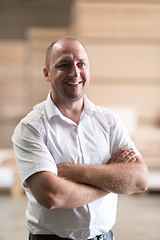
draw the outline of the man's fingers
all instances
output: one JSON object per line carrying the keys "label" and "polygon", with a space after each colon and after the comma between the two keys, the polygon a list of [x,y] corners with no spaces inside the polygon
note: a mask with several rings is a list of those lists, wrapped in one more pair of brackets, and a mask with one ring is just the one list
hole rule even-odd
{"label": "man's fingers", "polygon": [[120,162],[128,162],[134,157],[135,153],[132,149],[128,149],[124,151],[117,157],[117,161]]}
{"label": "man's fingers", "polygon": [[116,161],[117,157],[118,159],[120,155],[121,157],[121,154],[128,148],[124,147],[123,147],[119,149],[118,148],[117,152],[115,152],[112,156],[110,160],[112,161]]}
{"label": "man's fingers", "polygon": [[135,160],[134,153],[130,153],[127,155],[123,158],[122,158],[120,162],[128,162],[132,161],[133,162]]}
{"label": "man's fingers", "polygon": [[133,148],[126,149],[128,148],[125,147],[123,147],[119,149],[118,150],[111,158],[109,162],[110,163],[116,163],[131,162],[135,162],[136,160],[137,159],[133,156],[135,156],[135,152],[134,152]]}

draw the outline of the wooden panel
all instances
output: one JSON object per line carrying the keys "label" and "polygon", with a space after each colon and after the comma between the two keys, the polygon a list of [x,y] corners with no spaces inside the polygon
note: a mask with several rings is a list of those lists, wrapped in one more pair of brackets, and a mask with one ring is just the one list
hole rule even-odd
{"label": "wooden panel", "polygon": [[98,77],[99,78],[116,78],[121,79],[132,78],[133,80],[137,78],[146,78],[146,80],[150,78],[160,78],[160,45],[138,45],[108,44],[90,44],[92,43],[86,45],[87,50],[89,55],[91,68],[91,77],[96,78],[97,76],[97,81],[99,81]]}
{"label": "wooden panel", "polygon": [[27,30],[26,35],[28,39],[30,45],[34,47],[34,49],[42,49],[42,47],[47,47],[46,44],[48,42],[52,43],[50,42],[57,40],[59,38],[68,34],[70,30],[69,28],[61,28],[43,27],[32,27]]}
{"label": "wooden panel", "polygon": [[0,109],[1,121],[5,121],[6,118],[8,121],[15,118],[21,117],[26,112],[25,110],[27,107],[27,85],[25,79],[26,78],[25,73],[25,69],[26,65],[24,53],[25,53],[25,43],[21,41],[5,41],[1,40],[0,43]]}
{"label": "wooden panel", "polygon": [[26,44],[22,41],[16,41],[4,40],[0,40],[0,60],[12,60],[10,59],[14,60],[18,60],[23,57],[24,51],[24,44]]}
{"label": "wooden panel", "polygon": [[130,3],[124,2],[119,2],[113,3],[106,1],[77,1],[77,24],[75,28],[77,29],[77,33],[83,38],[92,39],[92,40],[109,38],[110,39],[118,38],[141,39],[141,38],[158,39],[160,38],[160,3],[154,3],[151,1],[146,2],[130,1]]}

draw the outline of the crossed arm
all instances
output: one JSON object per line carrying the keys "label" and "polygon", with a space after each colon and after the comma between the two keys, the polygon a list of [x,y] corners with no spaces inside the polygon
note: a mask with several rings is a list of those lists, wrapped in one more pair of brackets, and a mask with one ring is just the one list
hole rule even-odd
{"label": "crossed arm", "polygon": [[109,192],[113,192],[119,194],[130,194],[136,192],[140,192],[146,190],[147,186],[147,182],[148,176],[147,169],[141,156],[134,157],[132,150],[127,150],[123,151],[120,148],[112,157],[109,162],[109,164],[97,165],[76,165],[64,163],[59,165],[58,168],[59,176],[66,178],[73,181],[91,185]]}
{"label": "crossed arm", "polygon": [[148,174],[146,166],[141,156],[134,157],[134,151],[131,149],[121,148],[112,156],[108,164],[100,165],[80,165],[66,164],[66,163],[58,165],[58,176],[57,176],[51,172],[41,172],[31,175],[26,181],[27,185],[30,189],[38,202],[43,206],[49,209],[58,208],[70,208],[79,207],[83,205],[105,196],[111,192],[118,193],[123,193],[127,194],[146,190],[148,182]]}

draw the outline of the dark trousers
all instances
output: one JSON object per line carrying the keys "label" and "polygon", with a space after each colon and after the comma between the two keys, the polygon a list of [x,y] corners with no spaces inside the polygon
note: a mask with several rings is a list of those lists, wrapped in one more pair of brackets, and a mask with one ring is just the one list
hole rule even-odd
{"label": "dark trousers", "polygon": [[[73,239],[66,238],[62,238],[56,235],[43,235],[35,234],[35,235],[30,233],[29,238],[29,240],[71,240]],[[110,231],[106,234],[102,234],[95,237],[91,239],[87,239],[90,240],[115,240],[114,236],[113,235],[112,231]]]}

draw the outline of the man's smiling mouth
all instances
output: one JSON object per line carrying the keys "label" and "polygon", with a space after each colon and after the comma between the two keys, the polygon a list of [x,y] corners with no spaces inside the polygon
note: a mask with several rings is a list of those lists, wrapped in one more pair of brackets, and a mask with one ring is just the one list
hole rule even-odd
{"label": "man's smiling mouth", "polygon": [[78,85],[82,83],[82,81],[77,81],[79,82],[65,82],[66,84],[74,86]]}

